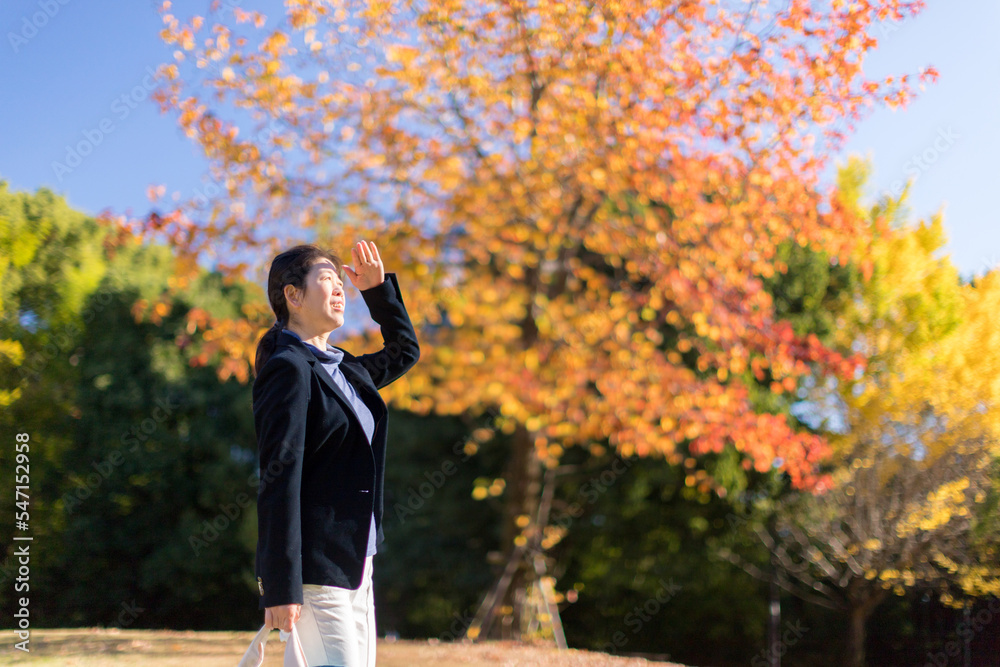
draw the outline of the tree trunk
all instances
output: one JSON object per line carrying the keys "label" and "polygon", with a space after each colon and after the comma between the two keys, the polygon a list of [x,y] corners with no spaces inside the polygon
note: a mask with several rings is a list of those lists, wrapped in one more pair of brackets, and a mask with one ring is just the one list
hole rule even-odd
{"label": "tree trunk", "polygon": [[846,667],[864,667],[865,663],[866,623],[870,612],[865,604],[852,606],[849,610],[849,622],[845,661]]}
{"label": "tree trunk", "polygon": [[[534,579],[534,572],[531,566],[532,554],[517,549],[515,541],[522,534],[530,537],[537,530],[536,519],[541,493],[542,466],[536,454],[532,435],[523,425],[517,425],[514,436],[514,450],[506,480],[505,491],[510,494],[505,507],[503,522],[503,541],[507,558],[515,558],[520,561],[505,596],[500,601],[501,618],[505,639],[522,640],[522,630],[534,621],[528,602],[529,589]],[[518,518],[528,516],[528,526],[518,525]]]}
{"label": "tree trunk", "polygon": [[866,624],[871,615],[889,593],[886,589],[880,589],[861,593],[855,589],[856,593],[860,593],[860,597],[848,597],[850,606],[848,609],[849,621],[848,633],[844,664],[848,667],[865,667]]}
{"label": "tree trunk", "polygon": [[[513,448],[505,475],[505,492],[506,500],[503,519],[502,543],[505,551],[503,561],[506,567],[483,602],[470,629],[473,639],[500,639],[523,640],[525,628],[537,626],[537,611],[529,596],[536,577],[533,564],[534,554],[531,550],[532,536],[540,530],[536,522],[541,495],[542,465],[535,452],[533,434],[522,425],[518,425],[514,433]],[[528,544],[518,544],[521,534],[528,538]],[[517,523],[520,517],[528,517],[527,525]]]}

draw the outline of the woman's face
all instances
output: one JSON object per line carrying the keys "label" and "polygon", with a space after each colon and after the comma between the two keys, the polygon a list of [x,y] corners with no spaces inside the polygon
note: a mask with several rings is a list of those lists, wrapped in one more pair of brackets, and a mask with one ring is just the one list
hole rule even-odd
{"label": "woman's face", "polygon": [[327,259],[321,258],[312,265],[304,281],[305,291],[296,290],[290,285],[285,288],[286,298],[290,312],[303,327],[311,331],[330,332],[343,325],[346,302],[343,284],[339,277],[336,266]]}

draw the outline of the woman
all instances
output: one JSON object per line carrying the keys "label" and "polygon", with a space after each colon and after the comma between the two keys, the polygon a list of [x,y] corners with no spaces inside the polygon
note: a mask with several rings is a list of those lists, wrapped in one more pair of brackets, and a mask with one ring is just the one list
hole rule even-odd
{"label": "woman", "polygon": [[[278,321],[260,340],[256,353],[253,410],[259,450],[258,529],[256,576],[266,625],[289,633],[294,623],[310,665],[375,666],[375,634],[371,559],[382,540],[384,466],[387,436],[387,409],[377,390],[398,378],[417,362],[420,351],[394,273],[385,273],[376,245],[363,240],[351,251],[355,269],[343,265],[338,256],[311,245],[299,245],[274,257],[268,275],[268,299]],[[373,318],[380,326],[384,344],[382,351],[356,356],[327,342],[330,334],[345,322],[344,276],[345,272],[362,296]]]}

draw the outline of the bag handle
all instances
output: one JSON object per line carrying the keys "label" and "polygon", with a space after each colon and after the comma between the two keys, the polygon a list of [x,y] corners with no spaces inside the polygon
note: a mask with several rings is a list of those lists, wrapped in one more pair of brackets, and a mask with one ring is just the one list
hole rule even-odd
{"label": "bag handle", "polygon": [[[264,647],[271,629],[264,624],[257,633],[237,667],[262,667],[264,659]],[[291,632],[286,643],[284,662],[285,667],[309,667],[295,626],[293,623]]]}

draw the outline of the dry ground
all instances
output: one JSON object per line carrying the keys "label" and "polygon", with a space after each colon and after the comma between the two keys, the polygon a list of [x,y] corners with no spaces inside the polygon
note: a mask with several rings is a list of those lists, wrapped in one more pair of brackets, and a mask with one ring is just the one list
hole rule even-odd
{"label": "dry ground", "polygon": [[[74,629],[40,629],[31,631],[28,654],[14,648],[16,637],[11,629],[2,630],[3,641],[0,645],[0,664],[48,667],[85,667],[137,665],[152,667],[235,667],[256,632],[211,632],[132,630],[93,628]],[[504,667],[508,666],[631,667],[654,665],[661,667],[684,667],[675,663],[649,661],[642,658],[613,657],[602,653],[573,650],[559,651],[553,648],[502,642],[478,644],[445,644],[435,640],[390,642],[378,640],[378,667]],[[279,639],[278,632],[272,632],[266,646],[264,667],[280,667],[285,645]]]}

